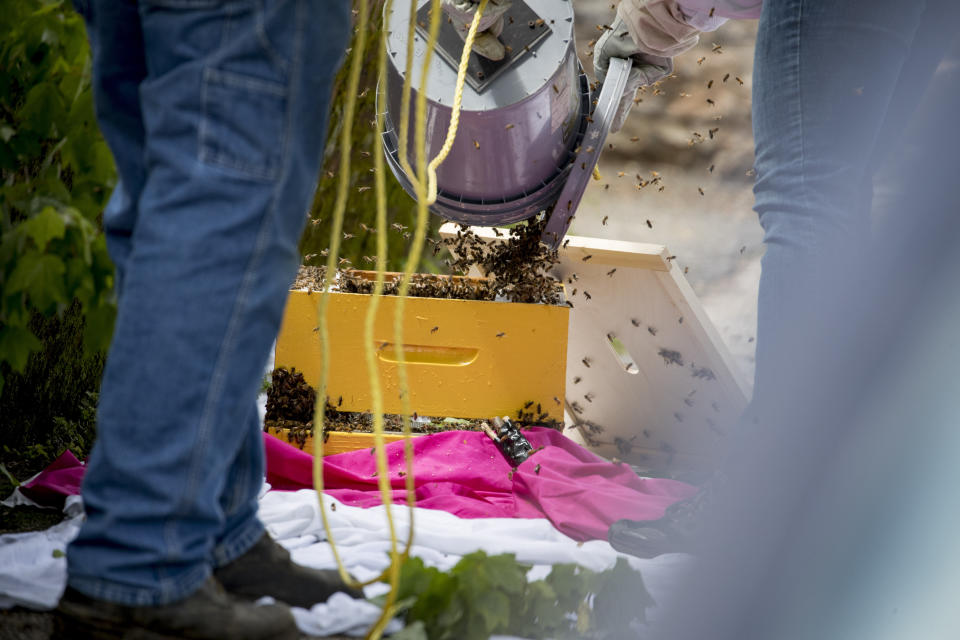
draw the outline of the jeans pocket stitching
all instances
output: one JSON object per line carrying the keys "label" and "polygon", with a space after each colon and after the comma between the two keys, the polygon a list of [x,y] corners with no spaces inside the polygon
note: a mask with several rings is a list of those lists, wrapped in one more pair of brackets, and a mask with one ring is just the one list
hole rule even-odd
{"label": "jeans pocket stitching", "polygon": [[[203,73],[201,96],[203,113],[198,130],[199,153],[198,158],[203,163],[239,172],[253,179],[269,182],[277,180],[281,169],[279,159],[266,154],[257,160],[241,157],[241,153],[226,153],[214,144],[214,137],[210,130],[211,112],[216,101],[211,99],[209,92],[211,85],[217,85],[222,88],[238,90],[275,98],[285,102],[289,96],[287,86],[272,81],[220,69],[206,68]],[[277,117],[286,118],[285,107]],[[281,133],[284,128],[281,124]]]}
{"label": "jeans pocket stitching", "polygon": [[215,82],[225,86],[270,94],[279,97],[285,98],[288,92],[287,87],[283,84],[243,74],[211,68],[205,68],[203,77],[205,88],[211,82]]}
{"label": "jeans pocket stitching", "polygon": [[289,74],[290,63],[277,49],[271,41],[268,33],[267,33],[265,17],[266,13],[266,7],[263,0],[258,0],[255,22],[255,32],[262,48],[264,52],[276,66],[278,70],[285,75]]}

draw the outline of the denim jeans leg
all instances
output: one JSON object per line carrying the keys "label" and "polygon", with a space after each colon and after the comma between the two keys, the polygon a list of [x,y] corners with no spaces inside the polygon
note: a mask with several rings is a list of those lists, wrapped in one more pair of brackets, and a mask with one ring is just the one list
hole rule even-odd
{"label": "denim jeans leg", "polygon": [[268,350],[278,330],[286,297],[298,264],[297,245],[318,173],[333,78],[351,30],[347,1],[314,3],[303,0],[141,0],[139,8],[147,75],[138,87],[145,141],[146,178],[138,200],[115,332],[102,385],[97,438],[82,489],[88,518],[68,551],[68,584],[91,596],[128,605],[171,603],[188,595],[210,574],[216,542],[229,535],[223,503],[235,465],[246,466],[245,478],[262,473],[255,460],[242,453],[251,440],[250,417]]}
{"label": "denim jeans leg", "polygon": [[842,263],[850,264],[869,239],[869,205],[872,188],[872,156],[925,7],[923,2],[877,2],[873,0],[785,0],[764,3],[756,47],[753,96],[753,123],[756,148],[756,209],[765,232],[766,253],[762,260],[758,313],[755,399],[763,394],[765,382],[789,374],[792,363],[784,361],[786,353],[804,353],[795,342],[811,338],[803,335],[804,317],[823,303],[820,294]]}
{"label": "denim jeans leg", "polygon": [[222,567],[243,554],[258,541],[264,532],[264,527],[257,517],[259,495],[265,476],[265,459],[262,428],[257,407],[254,403],[247,419],[246,434],[228,474],[225,488],[220,501],[224,516],[224,524],[221,534],[217,537],[213,551],[212,563],[215,568]]}

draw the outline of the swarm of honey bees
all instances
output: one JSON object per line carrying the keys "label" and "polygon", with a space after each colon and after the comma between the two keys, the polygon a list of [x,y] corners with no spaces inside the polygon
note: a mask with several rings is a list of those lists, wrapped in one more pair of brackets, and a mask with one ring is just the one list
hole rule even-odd
{"label": "swarm of honey bees", "polygon": [[[488,242],[479,237],[468,227],[461,225],[456,236],[441,241],[455,258],[449,263],[452,270],[466,275],[474,266],[488,279],[495,299],[504,299],[511,302],[556,305],[564,304],[562,289],[558,281],[550,275],[550,271],[559,261],[559,253],[540,241],[546,222],[545,218],[519,224],[508,230],[509,237],[504,242]],[[497,236],[504,233],[496,229]]]}
{"label": "swarm of honey bees", "polygon": [[[271,375],[271,383],[267,392],[265,429],[283,430],[289,442],[303,448],[308,437],[312,437],[315,405],[315,391],[304,378],[303,374],[294,369],[276,368]],[[353,412],[341,410],[343,398],[327,398],[325,405],[324,424],[326,431],[373,433],[373,414],[366,412]],[[415,413],[411,425],[414,433],[436,433],[454,430],[483,431],[482,420],[451,419],[447,418],[423,419]],[[561,423],[549,417],[540,404],[529,401],[516,412],[517,423],[524,428],[532,426],[545,426],[559,430],[563,428]],[[399,432],[403,430],[403,419],[399,414],[384,414],[384,423],[386,431]]]}

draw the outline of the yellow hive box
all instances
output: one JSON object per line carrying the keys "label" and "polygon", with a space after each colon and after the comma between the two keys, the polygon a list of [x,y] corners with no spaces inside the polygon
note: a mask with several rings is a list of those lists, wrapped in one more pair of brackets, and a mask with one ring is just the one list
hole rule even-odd
{"label": "yellow hive box", "polygon": [[[412,410],[425,417],[483,418],[514,414],[529,402],[534,411],[537,403],[551,419],[563,421],[569,308],[535,304],[425,298],[407,298],[404,317],[404,345],[398,347],[394,342],[393,320],[398,298],[384,295],[376,321],[374,339],[386,413],[403,412],[397,374],[400,349],[406,358]],[[328,314],[331,355],[328,396],[341,411],[368,412],[371,408],[369,378],[364,357],[364,323],[371,295],[331,292]],[[302,290],[290,294],[276,348],[275,366],[298,369],[311,385],[317,386],[321,362],[321,346],[316,328],[319,293]]]}
{"label": "yellow hive box", "polygon": [[[371,433],[339,432],[325,431],[326,436],[324,440],[323,451],[324,456],[328,456],[360,449],[369,449],[375,446],[375,435]],[[307,436],[301,445],[289,437],[290,431],[284,428],[268,427],[267,433],[285,442],[289,442],[303,451],[312,455],[314,453],[313,436]],[[403,434],[387,433],[384,436],[386,444],[403,439]]]}

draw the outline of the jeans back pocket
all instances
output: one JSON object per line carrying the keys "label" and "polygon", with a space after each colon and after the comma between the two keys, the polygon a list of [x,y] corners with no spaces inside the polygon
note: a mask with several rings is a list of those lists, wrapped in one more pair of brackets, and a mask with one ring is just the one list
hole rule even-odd
{"label": "jeans back pocket", "polygon": [[202,101],[203,115],[199,133],[201,162],[238,172],[255,179],[266,181],[276,180],[280,174],[283,160],[283,150],[286,146],[285,129],[287,102],[287,86],[252,76],[207,67],[203,73]]}

